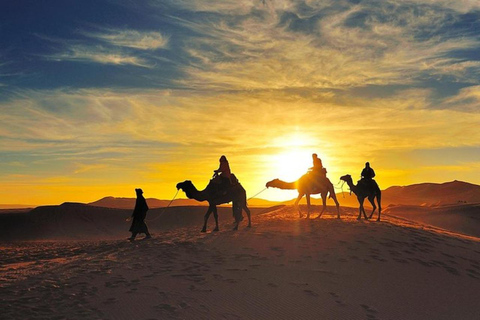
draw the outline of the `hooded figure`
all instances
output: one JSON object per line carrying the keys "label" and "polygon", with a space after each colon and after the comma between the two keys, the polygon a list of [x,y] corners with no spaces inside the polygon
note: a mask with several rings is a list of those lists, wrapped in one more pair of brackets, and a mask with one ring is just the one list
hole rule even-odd
{"label": "hooded figure", "polygon": [[133,241],[138,233],[142,233],[146,234],[145,239],[151,238],[148,228],[144,221],[146,216],[146,214],[149,209],[145,199],[143,193],[142,189],[135,189],[137,197],[135,207],[132,216],[133,220],[131,226],[129,230],[132,234],[129,240]]}
{"label": "hooded figure", "polygon": [[371,169],[369,162],[366,162],[365,167],[362,171],[361,174],[362,179],[368,180],[372,180],[375,176],[375,172],[374,171],[372,167]]}

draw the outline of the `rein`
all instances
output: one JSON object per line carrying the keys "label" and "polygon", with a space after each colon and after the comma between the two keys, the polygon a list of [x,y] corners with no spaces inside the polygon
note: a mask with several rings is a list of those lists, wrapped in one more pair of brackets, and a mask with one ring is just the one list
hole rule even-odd
{"label": "rein", "polygon": [[145,221],[149,222],[157,220],[158,218],[164,214],[166,210],[172,203],[178,194],[179,193],[179,189],[177,189],[177,191],[173,198],[172,199],[166,207],[164,207],[162,212],[160,212],[160,213],[156,218],[148,220],[146,218]]}

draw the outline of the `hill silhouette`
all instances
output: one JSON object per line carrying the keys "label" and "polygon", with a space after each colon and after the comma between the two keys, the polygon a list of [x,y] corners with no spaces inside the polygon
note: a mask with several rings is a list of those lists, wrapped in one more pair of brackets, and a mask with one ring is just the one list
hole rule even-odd
{"label": "hill silhouette", "polygon": [[[87,204],[89,205],[101,207],[123,209],[134,209],[136,199],[132,198],[116,197],[109,196]],[[199,202],[195,200],[191,199],[176,199],[169,205],[173,207],[182,206],[208,206],[208,202]],[[273,206],[278,204],[278,202],[261,199],[257,198],[252,199],[248,200],[249,205],[255,207],[268,207]],[[160,208],[168,206],[171,200],[162,200],[154,198],[147,198],[146,200],[150,208]]]}
{"label": "hill silhouette", "polygon": [[424,183],[405,186],[396,186],[390,187],[383,191],[382,196],[382,200],[386,204],[395,204],[427,206],[443,205],[465,203],[480,203],[480,186],[465,182],[455,180],[455,181],[443,183]]}

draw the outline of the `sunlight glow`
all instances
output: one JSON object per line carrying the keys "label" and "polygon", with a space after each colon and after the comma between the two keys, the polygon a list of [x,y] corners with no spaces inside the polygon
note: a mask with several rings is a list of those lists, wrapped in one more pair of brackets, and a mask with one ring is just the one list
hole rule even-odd
{"label": "sunlight glow", "polygon": [[294,133],[294,134],[277,138],[274,140],[273,145],[283,151],[277,154],[269,156],[267,161],[272,164],[271,170],[272,176],[288,181],[292,181],[296,180],[306,173],[312,165],[312,161],[311,156],[314,151],[315,142],[307,135],[300,133]]}

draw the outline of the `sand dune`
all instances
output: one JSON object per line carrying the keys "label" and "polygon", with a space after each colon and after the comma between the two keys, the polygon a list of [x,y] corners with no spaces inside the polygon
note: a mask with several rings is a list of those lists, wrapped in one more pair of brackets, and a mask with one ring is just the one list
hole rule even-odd
{"label": "sand dune", "polygon": [[476,204],[471,204],[451,205],[427,207],[423,206],[403,206],[405,205],[396,206],[392,205],[388,207],[383,211],[387,214],[412,220],[422,223],[473,236],[480,237],[480,203]]}
{"label": "sand dune", "polygon": [[[0,215],[0,241],[43,240],[63,240],[114,239],[123,238],[129,235],[128,230],[131,223],[124,220],[131,215],[133,209],[117,209],[98,207],[77,203],[65,203],[59,206],[42,206],[26,212],[22,211],[5,213]],[[148,211],[146,221],[150,229],[160,231],[171,228],[194,226],[200,230],[203,224],[206,207],[199,206],[195,207],[184,207],[156,208]],[[218,208],[219,220],[232,221],[232,212],[230,207],[222,207]],[[251,208],[253,213],[260,212],[265,209],[259,208]],[[214,218],[211,214],[210,225],[214,225]]]}
{"label": "sand dune", "polygon": [[221,232],[200,234],[197,218],[201,218],[203,208],[176,208],[167,219],[171,225],[155,231],[153,240],[131,242],[122,240],[22,242],[2,245],[0,288],[2,319],[294,319],[478,319],[478,292],[480,288],[480,239],[426,228],[420,224],[386,216],[383,223],[356,221],[356,209],[342,209],[342,220],[334,219],[332,208],[320,219],[299,219],[292,206],[279,206],[274,208],[258,210],[254,213],[253,227],[249,229],[243,223],[238,232],[231,231],[231,217],[229,211],[221,212]]}

